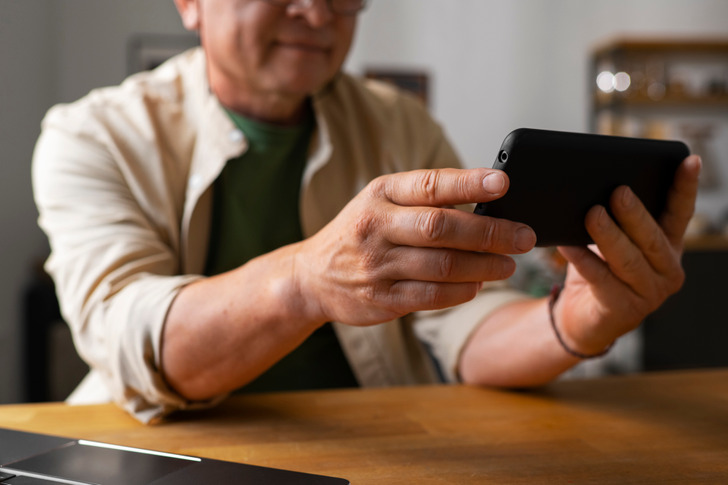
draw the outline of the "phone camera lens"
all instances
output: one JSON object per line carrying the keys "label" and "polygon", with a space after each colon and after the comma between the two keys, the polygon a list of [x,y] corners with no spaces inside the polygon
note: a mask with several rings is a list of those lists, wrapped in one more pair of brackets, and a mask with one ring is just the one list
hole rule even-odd
{"label": "phone camera lens", "polygon": [[507,162],[508,158],[508,154],[505,150],[501,150],[499,154],[499,160],[503,163]]}

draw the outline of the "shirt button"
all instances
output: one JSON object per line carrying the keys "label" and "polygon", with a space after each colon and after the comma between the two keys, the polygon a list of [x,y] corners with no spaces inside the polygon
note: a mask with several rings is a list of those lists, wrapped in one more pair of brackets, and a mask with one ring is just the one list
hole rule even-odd
{"label": "shirt button", "polygon": [[243,135],[242,131],[235,129],[237,130],[232,130],[229,134],[229,140],[234,143],[240,143],[243,139]]}

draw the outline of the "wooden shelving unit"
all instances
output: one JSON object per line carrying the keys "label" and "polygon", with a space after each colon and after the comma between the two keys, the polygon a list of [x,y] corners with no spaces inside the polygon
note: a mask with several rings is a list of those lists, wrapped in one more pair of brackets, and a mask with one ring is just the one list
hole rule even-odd
{"label": "wooden shelving unit", "polygon": [[[606,44],[593,51],[589,81],[592,88],[592,131],[601,133],[639,136],[650,135],[648,124],[658,118],[663,120],[686,114],[721,113],[728,114],[728,39],[699,40],[681,39],[621,39]],[[622,82],[609,86],[609,73],[622,75]],[[596,81],[600,73],[605,73],[600,87]]]}
{"label": "wooden shelving unit", "polygon": [[708,234],[704,235],[687,237],[685,241],[685,250],[690,251],[724,251],[728,252],[728,236],[720,234]]}

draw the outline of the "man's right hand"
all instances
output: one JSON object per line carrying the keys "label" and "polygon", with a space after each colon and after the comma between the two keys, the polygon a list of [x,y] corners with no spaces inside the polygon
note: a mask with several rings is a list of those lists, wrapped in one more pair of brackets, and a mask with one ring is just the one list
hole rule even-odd
{"label": "man's right hand", "polygon": [[361,192],[323,229],[297,246],[293,273],[307,316],[320,321],[337,321],[353,325],[369,325],[384,322],[414,311],[438,309],[456,305],[474,298],[483,281],[504,280],[515,271],[515,262],[506,254],[520,254],[532,249],[536,241],[535,233],[525,224],[486,217],[451,208],[455,205],[490,201],[501,197],[508,188],[507,176],[500,171],[480,168],[467,170],[448,169],[405,172],[382,176],[374,180]]}

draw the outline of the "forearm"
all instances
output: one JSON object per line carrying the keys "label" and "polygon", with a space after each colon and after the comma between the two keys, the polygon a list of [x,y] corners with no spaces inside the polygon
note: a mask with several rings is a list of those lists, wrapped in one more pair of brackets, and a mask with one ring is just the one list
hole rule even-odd
{"label": "forearm", "polygon": [[547,383],[577,363],[579,359],[568,354],[559,343],[554,333],[549,318],[547,299],[522,300],[503,306],[490,315],[476,330],[466,345],[460,359],[460,374],[465,383],[503,387],[530,387]]}
{"label": "forearm", "polygon": [[204,400],[238,388],[250,382],[299,345],[319,326],[326,321],[323,317],[313,313],[299,295],[294,276],[294,256],[296,245],[291,245],[255,259],[232,271],[213,277],[200,280],[182,289],[173,303],[167,317],[163,334],[162,359],[163,372],[168,383],[185,398],[192,400]]}

